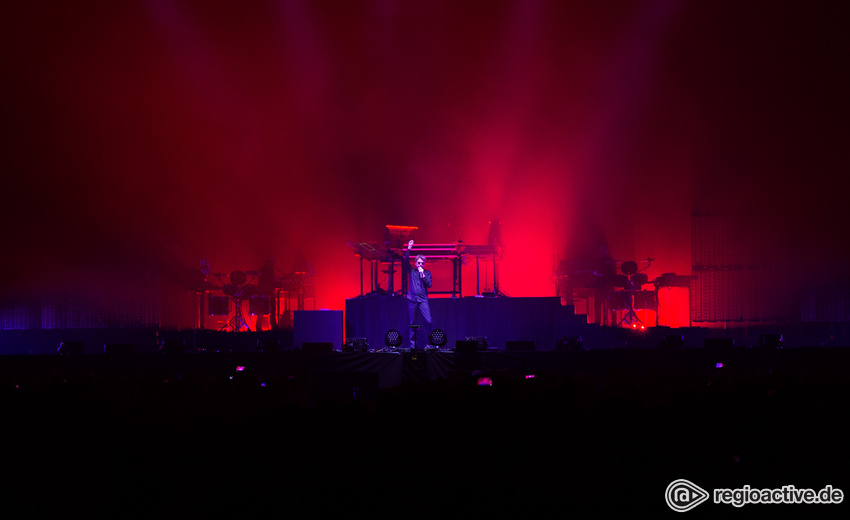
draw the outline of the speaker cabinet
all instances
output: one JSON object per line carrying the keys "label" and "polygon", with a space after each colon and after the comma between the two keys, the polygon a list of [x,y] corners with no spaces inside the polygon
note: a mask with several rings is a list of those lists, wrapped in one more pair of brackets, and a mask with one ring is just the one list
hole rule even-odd
{"label": "speaker cabinet", "polygon": [[509,352],[520,352],[535,351],[535,345],[534,341],[506,341],[505,350]]}

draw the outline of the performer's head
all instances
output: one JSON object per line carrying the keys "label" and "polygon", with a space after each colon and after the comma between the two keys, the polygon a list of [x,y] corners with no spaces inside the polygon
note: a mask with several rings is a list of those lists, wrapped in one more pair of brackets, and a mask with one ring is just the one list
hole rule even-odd
{"label": "performer's head", "polygon": [[423,267],[426,261],[424,256],[420,254],[416,256],[415,260],[415,264],[417,268],[419,267]]}

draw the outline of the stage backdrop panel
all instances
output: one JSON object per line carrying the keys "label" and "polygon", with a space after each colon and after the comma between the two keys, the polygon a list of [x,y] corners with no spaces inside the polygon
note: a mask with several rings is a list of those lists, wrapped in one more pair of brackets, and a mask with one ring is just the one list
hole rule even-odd
{"label": "stage backdrop panel", "polygon": [[340,350],[343,340],[343,320],[342,311],[334,310],[320,310],[318,311],[294,311],[293,331],[295,348],[301,348],[304,343],[322,343],[327,342],[332,343],[333,349]]}
{"label": "stage backdrop panel", "polygon": [[[490,348],[504,349],[506,341],[534,341],[538,350],[551,350],[557,342],[563,312],[559,297],[489,298],[470,297],[466,298],[431,298],[430,303],[434,328],[442,329],[447,335],[448,345],[453,347],[455,342],[471,336],[485,336]],[[383,348],[385,333],[392,328],[406,335],[408,320],[406,298],[392,296],[355,298],[346,300],[346,338],[366,338],[371,349]],[[425,338],[420,338],[419,344],[424,345]]]}

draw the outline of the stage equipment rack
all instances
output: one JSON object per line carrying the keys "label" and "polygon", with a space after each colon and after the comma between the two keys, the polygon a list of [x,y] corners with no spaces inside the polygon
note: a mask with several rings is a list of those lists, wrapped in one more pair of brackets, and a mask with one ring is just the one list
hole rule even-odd
{"label": "stage equipment rack", "polygon": [[[463,278],[463,267],[468,257],[476,257],[476,293],[480,296],[480,277],[479,262],[481,258],[493,259],[493,272],[494,294],[499,296],[496,263],[498,252],[496,247],[484,245],[468,245],[460,241],[449,243],[425,244],[414,244],[410,252],[410,258],[420,254],[428,261],[450,261],[452,265],[452,289],[448,291],[429,291],[430,294],[446,294],[453,298],[463,298],[462,282]],[[360,257],[360,296],[382,294],[378,281],[380,271],[388,274],[387,295],[396,295],[393,278],[397,267],[403,260],[404,248],[390,248],[382,244],[363,242],[359,243],[347,242],[354,251],[355,255]],[[365,293],[365,277],[364,260],[369,262],[370,281],[369,292]],[[402,277],[402,286],[398,295],[405,296],[407,289],[407,281]],[[386,265],[387,269],[381,270],[381,265]]]}

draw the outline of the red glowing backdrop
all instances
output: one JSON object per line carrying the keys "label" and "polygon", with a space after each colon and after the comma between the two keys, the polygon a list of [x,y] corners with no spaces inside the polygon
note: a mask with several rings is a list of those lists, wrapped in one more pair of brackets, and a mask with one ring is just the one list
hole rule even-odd
{"label": "red glowing backdrop", "polygon": [[[345,242],[379,241],[386,224],[418,226],[417,241],[485,243],[490,220],[501,220],[506,255],[499,267],[501,288],[512,296],[555,295],[552,272],[557,260],[593,256],[604,242],[618,260],[657,259],[648,275],[691,272],[691,211],[705,205],[779,211],[775,226],[763,231],[782,243],[790,261],[836,259],[845,254],[847,210],[837,187],[847,172],[847,36],[831,3],[645,0],[610,3],[579,1],[222,1],[154,0],[71,2],[44,0],[2,7],[2,21],[4,218],[3,291],[8,296],[58,288],[72,280],[110,279],[111,273],[152,270],[178,286],[183,272],[207,258],[213,271],[254,270],[272,256],[285,273],[307,265],[316,271],[316,307],[341,309],[345,298],[359,294],[359,262]],[[677,325],[687,321],[687,310],[677,309]]]}

